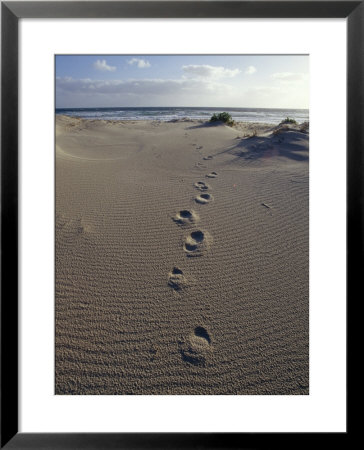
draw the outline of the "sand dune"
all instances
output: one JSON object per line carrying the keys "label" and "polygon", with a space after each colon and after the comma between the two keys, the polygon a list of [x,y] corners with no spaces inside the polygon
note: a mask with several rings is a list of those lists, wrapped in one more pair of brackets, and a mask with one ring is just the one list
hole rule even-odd
{"label": "sand dune", "polygon": [[57,115],[56,124],[56,394],[309,394],[308,297],[308,211],[309,189],[308,162],[308,132],[295,126],[277,128],[271,125],[239,124],[234,127],[206,124],[199,121],[147,122],[119,122],[79,119]]}

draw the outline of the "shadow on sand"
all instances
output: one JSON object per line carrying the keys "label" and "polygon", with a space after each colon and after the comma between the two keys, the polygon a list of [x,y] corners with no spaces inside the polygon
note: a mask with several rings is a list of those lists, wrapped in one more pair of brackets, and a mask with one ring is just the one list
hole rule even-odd
{"label": "shadow on sand", "polygon": [[208,122],[199,123],[201,124],[191,126],[186,128],[187,129],[193,129],[208,128],[212,128],[220,126],[224,126],[226,125],[224,122],[220,121],[211,122],[207,121]]}
{"label": "shadow on sand", "polygon": [[263,159],[267,160],[272,158],[281,157],[297,161],[308,161],[308,135],[294,131],[290,131],[286,132],[283,132],[276,135],[273,134],[268,136],[255,136],[240,140],[236,146],[229,148],[219,153],[229,153],[235,156],[239,159],[242,158],[246,160],[259,160]]}

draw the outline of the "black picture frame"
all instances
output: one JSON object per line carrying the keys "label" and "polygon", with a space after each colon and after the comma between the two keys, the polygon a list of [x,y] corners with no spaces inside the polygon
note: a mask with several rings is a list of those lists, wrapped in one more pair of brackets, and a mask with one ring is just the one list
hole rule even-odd
{"label": "black picture frame", "polygon": [[[243,448],[269,448],[275,445],[286,448],[294,448],[298,442],[302,445],[309,445],[309,440],[314,439],[316,445],[327,444],[327,435],[323,433],[310,434],[260,433],[96,433],[18,433],[18,270],[18,133],[18,21],[22,18],[276,18],[347,18],[347,255],[347,302],[357,291],[363,270],[362,250],[363,246],[363,184],[364,114],[364,1],[239,1],[141,1],[49,2],[45,1],[31,2],[1,1],[1,230],[1,443],[1,448],[12,449],[126,449]],[[335,439],[338,443],[349,436],[347,427],[347,433],[335,433]]]}

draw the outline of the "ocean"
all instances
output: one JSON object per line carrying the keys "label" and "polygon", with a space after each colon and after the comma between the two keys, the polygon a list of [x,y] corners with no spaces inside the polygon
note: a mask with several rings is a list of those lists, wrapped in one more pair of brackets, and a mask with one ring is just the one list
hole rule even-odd
{"label": "ocean", "polygon": [[277,109],[255,108],[227,108],[199,107],[116,107],[108,108],[56,108],[56,114],[60,114],[88,119],[117,120],[151,120],[168,121],[186,118],[195,119],[209,120],[212,114],[227,111],[232,117],[234,121],[241,122],[254,122],[278,124],[287,117],[294,119],[300,123],[309,120],[309,109]]}

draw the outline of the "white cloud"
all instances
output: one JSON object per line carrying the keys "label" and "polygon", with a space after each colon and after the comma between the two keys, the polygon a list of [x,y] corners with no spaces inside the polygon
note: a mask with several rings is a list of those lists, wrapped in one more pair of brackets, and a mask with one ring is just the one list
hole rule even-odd
{"label": "white cloud", "polygon": [[168,94],[173,93],[174,89],[182,87],[183,82],[179,80],[146,79],[140,79],[136,80],[132,79],[128,80],[102,80],[80,79],[75,79],[68,77],[57,79],[57,90],[68,92],[86,94],[91,90],[95,93],[102,94],[161,94],[159,93]]}
{"label": "white cloud", "polygon": [[94,64],[94,68],[101,71],[115,71],[116,69],[116,67],[115,66],[111,66],[107,65],[107,64],[106,60],[97,60]]}
{"label": "white cloud", "polygon": [[255,73],[257,71],[256,67],[252,66],[248,66],[246,70],[245,69],[245,74],[251,75]]}
{"label": "white cloud", "polygon": [[202,100],[204,102],[211,98],[212,91],[214,100],[219,96],[226,99],[226,96],[231,93],[231,87],[218,81],[209,79],[197,78],[161,79],[137,79],[119,80],[121,79],[107,80],[77,79],[69,77],[56,78],[56,90],[57,98],[63,103],[63,99],[71,100],[73,105],[78,101],[81,105],[90,98],[95,106],[97,98],[105,105],[110,104],[109,99],[112,103],[139,104],[146,104],[146,99],[151,102],[158,97],[158,102],[164,99],[170,103],[180,98],[183,102],[188,98],[193,99],[207,97]]}
{"label": "white cloud", "polygon": [[287,81],[296,81],[301,80],[304,78],[304,74],[300,73],[282,72],[278,72],[280,73],[273,73],[271,76],[272,78],[276,80]]}
{"label": "white cloud", "polygon": [[143,59],[137,58],[133,58],[127,62],[129,63],[128,64],[132,65],[136,64],[138,68],[144,69],[142,68],[147,68],[151,67],[151,65],[149,61]]}
{"label": "white cloud", "polygon": [[307,107],[308,89],[304,82],[297,90],[297,83],[278,82],[258,85],[253,87],[235,86],[231,83],[212,78],[190,77],[171,79],[148,78],[123,80],[119,79],[107,80],[93,80],[89,78],[79,79],[68,77],[56,77],[56,107],[84,107],[107,106],[178,106],[182,105],[198,106],[202,104],[206,106],[222,106],[227,105],[231,106],[261,107],[289,108],[294,107]]}
{"label": "white cloud", "polygon": [[235,76],[240,73],[240,69],[228,69],[221,66],[201,65],[183,65],[182,68],[186,74],[202,78],[212,78],[216,79],[223,78],[230,78]]}

